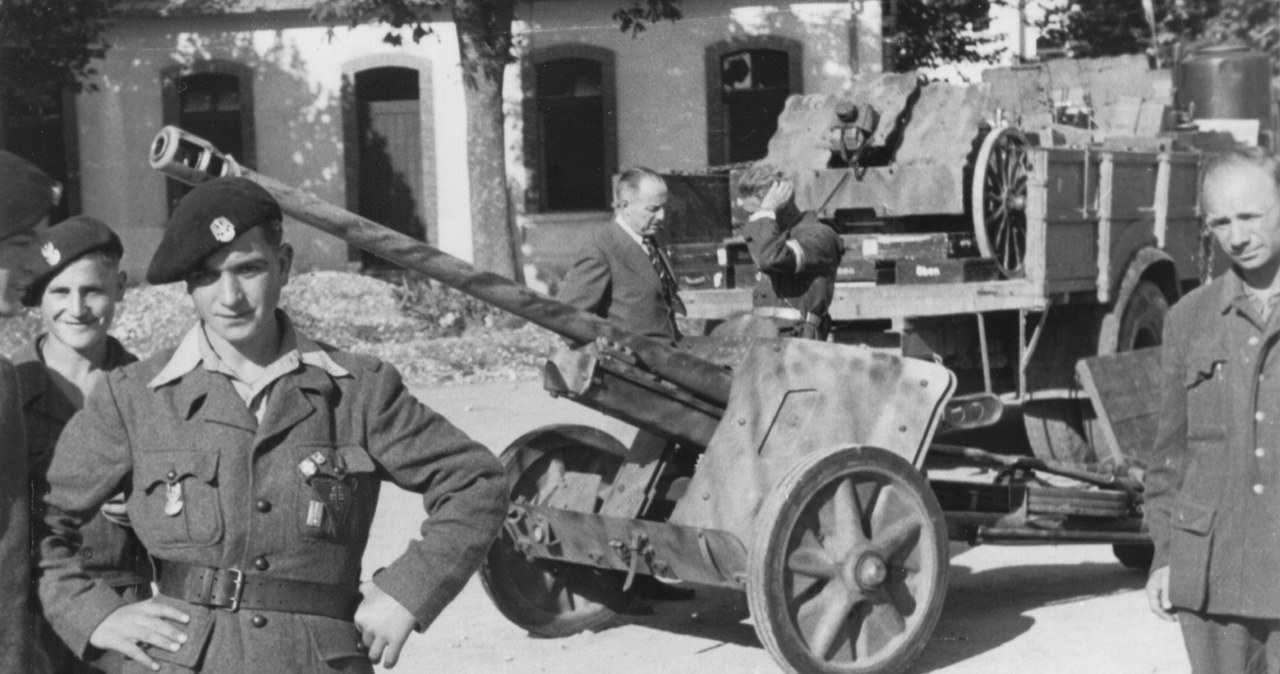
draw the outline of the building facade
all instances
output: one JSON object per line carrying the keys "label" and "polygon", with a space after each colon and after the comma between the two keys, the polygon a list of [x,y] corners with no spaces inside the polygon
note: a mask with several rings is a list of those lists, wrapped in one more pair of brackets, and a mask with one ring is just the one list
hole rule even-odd
{"label": "building facade", "polygon": [[[384,26],[328,27],[314,23],[303,0],[241,0],[210,14],[175,0],[138,0],[128,4],[107,37],[112,49],[99,65],[98,91],[65,97],[59,109],[34,112],[4,106],[0,145],[34,158],[68,185],[65,213],[93,214],[117,228],[127,245],[126,270],[139,279],[159,239],[170,208],[186,189],[149,169],[148,147],[163,124],[176,124],[203,136],[254,169],[470,260],[472,248],[462,75],[453,23],[440,21],[419,43],[386,44]],[[761,157],[782,100],[791,93],[840,91],[853,73],[880,69],[879,3],[798,2],[764,5],[728,0],[684,0],[682,21],[652,26],[635,37],[621,32],[610,15],[614,6],[591,0],[519,1],[515,29],[520,59],[507,73],[508,165],[515,214],[527,237],[529,258],[555,266],[562,238],[587,223],[608,220],[611,178],[621,166],[645,165],[662,171],[689,170]],[[383,263],[317,231],[287,222],[298,269],[377,269]]]}

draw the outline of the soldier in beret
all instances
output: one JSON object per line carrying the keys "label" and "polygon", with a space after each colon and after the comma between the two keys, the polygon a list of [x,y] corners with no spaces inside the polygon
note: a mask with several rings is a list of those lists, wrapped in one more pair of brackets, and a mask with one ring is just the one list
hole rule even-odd
{"label": "soldier in beret", "polygon": [[[46,493],[43,482],[59,434],[105,372],[138,360],[108,333],[115,315],[116,303],[123,299],[126,277],[118,267],[124,251],[119,237],[100,220],[78,215],[51,227],[37,242],[38,255],[34,256],[35,279],[27,288],[21,302],[28,307],[39,307],[45,330],[14,357],[21,386],[28,455],[35,495]],[[81,529],[80,553],[87,573],[110,587],[127,600],[136,601],[151,596],[150,584],[153,574],[146,551],[128,526],[122,493],[117,495]],[[45,624],[40,633],[41,645],[57,673],[121,672],[124,660],[118,653],[98,651],[89,655],[90,662],[81,662]]]}
{"label": "soldier in beret", "polygon": [[[393,666],[410,631],[426,629],[477,568],[506,514],[506,484],[501,466],[492,454],[410,395],[395,368],[372,357],[351,354],[318,344],[297,330],[277,304],[291,267],[292,249],[282,241],[281,210],[269,193],[244,178],[220,178],[197,187],[179,202],[147,273],[149,283],[184,282],[200,320],[177,347],[108,374],[64,432],[53,455],[43,523],[41,595],[54,628],[80,654],[91,646],[115,650],[158,671],[257,672],[372,672],[372,662]],[[159,563],[158,596],[131,604],[85,573],[82,559],[73,553],[79,529],[112,494],[124,490],[134,531]],[[421,493],[429,517],[402,557],[361,584],[361,562],[382,481]]]}
{"label": "soldier in beret", "polygon": [[815,213],[802,211],[794,204],[792,184],[780,170],[767,164],[759,164],[749,169],[741,176],[737,185],[737,205],[752,214],[740,232],[759,271],[760,279],[753,293],[753,314],[774,320],[780,335],[824,340],[830,328],[829,308],[833,297],[836,273],[843,250],[842,241],[832,229],[818,220]]}
{"label": "soldier in beret", "polygon": [[[0,570],[0,606],[0,672],[39,672],[47,670],[47,663],[36,659],[35,636],[38,619],[29,601],[31,571],[29,513],[29,488],[19,384],[12,362],[0,355],[0,433],[3,468],[0,472]],[[32,277],[29,261],[36,238],[48,223],[47,211],[55,202],[57,187],[55,182],[31,163],[9,152],[0,151],[0,317],[11,317],[21,311],[20,299]]]}

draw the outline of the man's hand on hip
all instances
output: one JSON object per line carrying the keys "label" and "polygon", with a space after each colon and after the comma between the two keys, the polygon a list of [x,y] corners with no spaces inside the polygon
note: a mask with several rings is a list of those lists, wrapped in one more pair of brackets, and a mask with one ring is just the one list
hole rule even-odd
{"label": "man's hand on hip", "polygon": [[392,597],[370,581],[362,584],[360,588],[363,598],[355,614],[354,622],[362,637],[362,643],[368,650],[368,659],[375,664],[381,663],[388,669],[393,668],[398,660],[402,647],[418,622],[412,613]]}
{"label": "man's hand on hip", "polygon": [[97,648],[116,651],[154,670],[158,670],[159,666],[147,653],[145,648],[154,647],[176,652],[187,639],[187,635],[175,627],[172,623],[188,623],[190,617],[176,608],[149,599],[144,601],[124,606],[114,611],[105,618],[91,634],[89,643]]}

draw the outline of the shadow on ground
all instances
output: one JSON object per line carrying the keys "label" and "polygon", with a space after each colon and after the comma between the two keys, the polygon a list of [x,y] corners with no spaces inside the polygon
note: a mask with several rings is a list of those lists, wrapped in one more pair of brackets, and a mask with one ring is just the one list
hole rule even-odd
{"label": "shadow on ground", "polygon": [[[1117,563],[1043,564],[999,568],[975,573],[961,562],[951,564],[948,595],[939,624],[912,671],[921,673],[938,671],[1007,644],[1029,631],[1036,621],[1029,613],[1038,608],[1138,590],[1145,584],[1145,575],[1125,569]],[[712,650],[726,644],[762,649],[751,622],[745,593],[721,588],[696,586],[696,598],[683,601],[643,601],[637,612],[622,617],[620,624],[640,626],[717,642],[704,650]]]}

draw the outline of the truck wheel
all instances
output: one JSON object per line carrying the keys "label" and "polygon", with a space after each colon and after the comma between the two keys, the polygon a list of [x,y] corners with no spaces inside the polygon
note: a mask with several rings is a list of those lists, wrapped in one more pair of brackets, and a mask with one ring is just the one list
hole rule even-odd
{"label": "truck wheel", "polygon": [[1113,553],[1117,560],[1126,568],[1143,571],[1149,571],[1154,560],[1154,545],[1150,543],[1137,543],[1133,544],[1113,544]]}
{"label": "truck wheel", "polygon": [[1164,322],[1170,306],[1168,300],[1157,284],[1149,280],[1141,280],[1135,287],[1121,317],[1114,353],[1117,353],[1161,345]]}
{"label": "truck wheel", "polygon": [[1008,278],[1023,277],[1026,252],[1027,223],[1026,219],[1028,167],[1027,151],[1030,144],[1026,136],[1016,128],[1002,128],[993,130],[986,135],[975,159],[970,198],[976,243],[982,256],[995,259],[1001,273]]}
{"label": "truck wheel", "polygon": [[[1086,400],[1051,399],[1024,402],[1023,407],[1024,424],[1031,448],[1038,458],[1080,464],[1096,460],[1094,442],[1103,438],[1092,404]],[[1114,313],[1106,317],[1101,331],[1104,343],[1098,345],[1099,354],[1118,353],[1161,345],[1165,317],[1169,309],[1169,302],[1156,282],[1144,279],[1137,282],[1116,323],[1108,330],[1106,321],[1116,321]]]}
{"label": "truck wheel", "polygon": [[1025,401],[1021,407],[1024,426],[1030,446],[1035,456],[1041,459],[1077,464],[1087,463],[1095,457],[1091,439],[1095,427],[1091,420],[1092,406],[1086,401],[1063,399]]}
{"label": "truck wheel", "polygon": [[[535,635],[545,637],[562,637],[602,627],[635,601],[635,590],[622,590],[625,578],[622,574],[569,563],[560,563],[526,557],[517,547],[510,531],[505,528],[490,550],[481,568],[481,584],[500,612],[513,623]],[[506,469],[512,503],[544,504],[570,472],[601,476],[596,499],[589,507],[594,509],[609,489],[627,450],[619,441],[602,431],[585,426],[557,425],[536,430],[516,440],[500,457]]]}
{"label": "truck wheel", "polygon": [[941,613],[947,585],[947,528],[942,510],[923,476],[907,461],[882,449],[855,447],[814,453],[796,464],[766,498],[757,516],[747,583],[748,601],[758,637],[782,668],[793,673],[859,674],[903,671],[924,649]]}

